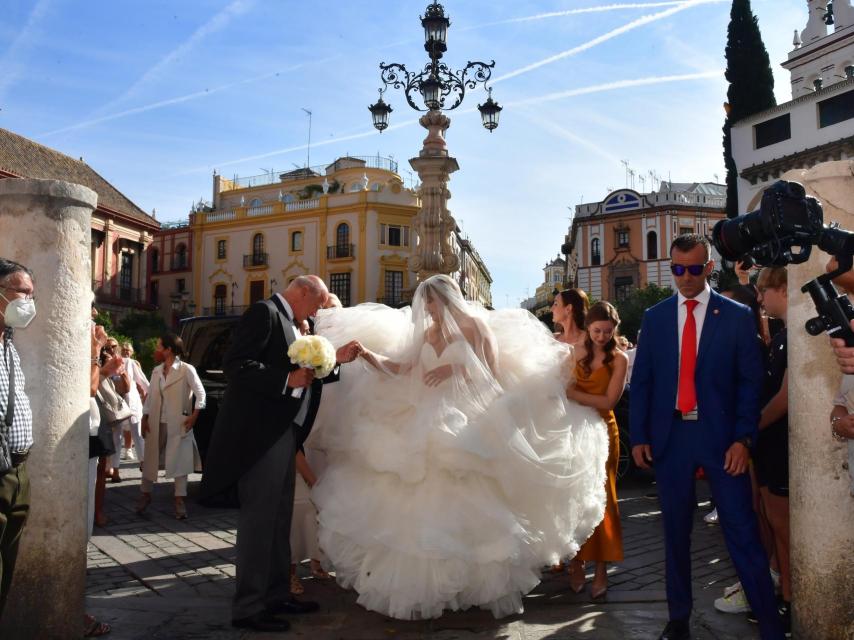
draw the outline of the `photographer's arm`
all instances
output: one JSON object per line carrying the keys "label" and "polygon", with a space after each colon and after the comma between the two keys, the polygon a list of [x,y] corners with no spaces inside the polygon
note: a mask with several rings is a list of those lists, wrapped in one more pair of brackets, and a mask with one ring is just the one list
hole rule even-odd
{"label": "photographer's arm", "polygon": [[[845,339],[831,338],[830,343],[832,347],[838,364],[842,373],[847,374],[854,374],[854,347],[850,347],[846,346]],[[850,324],[853,331],[854,329],[854,319]]]}

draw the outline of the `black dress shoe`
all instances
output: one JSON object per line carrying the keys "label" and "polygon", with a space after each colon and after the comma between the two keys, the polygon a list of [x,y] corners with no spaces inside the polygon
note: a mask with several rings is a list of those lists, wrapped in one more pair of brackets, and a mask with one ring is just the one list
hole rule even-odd
{"label": "black dress shoe", "polygon": [[659,640],[690,640],[690,627],[687,621],[681,620],[670,620],[659,637]]}
{"label": "black dress shoe", "polygon": [[267,612],[276,615],[283,614],[294,615],[314,612],[319,609],[319,603],[311,601],[299,601],[294,598],[290,598],[292,599],[275,602],[267,605]]}
{"label": "black dress shoe", "polygon": [[280,619],[267,611],[264,611],[245,618],[237,619],[232,619],[232,626],[239,628],[250,629],[263,632],[286,632],[290,629],[290,625],[288,621]]}

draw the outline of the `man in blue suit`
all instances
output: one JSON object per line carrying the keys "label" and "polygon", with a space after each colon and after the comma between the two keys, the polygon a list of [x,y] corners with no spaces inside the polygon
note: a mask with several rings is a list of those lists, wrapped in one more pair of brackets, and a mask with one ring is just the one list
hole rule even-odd
{"label": "man in blue suit", "polygon": [[638,466],[645,469],[654,463],[665,532],[667,594],[670,620],[658,640],[689,640],[689,620],[692,608],[690,538],[696,504],[695,471],[703,466],[713,494],[727,546],[752,610],[758,618],[762,640],[784,639],[765,552],[761,546],[748,474],[749,451],[757,436],[763,368],[759,340],[752,314],[747,308],[711,291],[707,279],[713,269],[708,240],[702,235],[687,234],[676,237],[671,246],[671,267],[678,294],[645,311],[631,381],[630,420],[633,458]]}

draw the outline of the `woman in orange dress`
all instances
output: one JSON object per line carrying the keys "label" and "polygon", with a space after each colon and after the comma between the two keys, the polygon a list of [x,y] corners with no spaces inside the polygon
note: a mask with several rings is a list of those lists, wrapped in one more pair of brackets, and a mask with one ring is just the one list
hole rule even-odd
{"label": "woman in orange dress", "polygon": [[598,302],[590,308],[585,319],[586,335],[584,342],[576,346],[575,384],[567,388],[567,398],[596,409],[607,424],[609,440],[609,454],[606,464],[607,474],[605,514],[603,520],[572,561],[570,567],[571,588],[578,594],[583,590],[585,582],[585,563],[592,560],[597,564],[591,588],[591,598],[598,599],[604,597],[607,591],[607,562],[621,561],[623,557],[622,534],[616,489],[616,477],[619,458],[619,431],[613,411],[623,392],[626,380],[628,357],[617,346],[616,336],[620,320],[615,308],[609,302]]}

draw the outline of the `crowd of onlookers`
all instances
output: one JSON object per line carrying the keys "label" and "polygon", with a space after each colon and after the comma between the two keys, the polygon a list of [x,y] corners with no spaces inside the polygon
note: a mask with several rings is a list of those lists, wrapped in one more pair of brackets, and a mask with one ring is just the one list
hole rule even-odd
{"label": "crowd of onlookers", "polygon": [[[160,469],[175,482],[175,518],[186,519],[187,474],[200,470],[198,449],[191,431],[205,403],[205,391],[193,366],[183,362],[183,343],[175,334],[163,334],[156,345],[155,358],[157,364],[149,380],[136,360],[131,343],[120,343],[94,321],[98,314],[93,306],[90,401],[89,525],[105,526],[104,498],[106,481],[121,482],[121,460],[138,461],[144,477],[135,512],[142,514],[151,502],[151,491]],[[787,274],[785,267],[767,267],[753,273],[736,265],[738,284],[723,289],[720,294],[750,308],[763,376],[757,441],[750,443],[750,479],[753,489],[753,506],[779,601],[779,611],[788,631],[791,596],[788,463]],[[617,498],[617,469],[620,445],[619,427],[612,411],[629,385],[636,348],[619,334],[620,319],[615,307],[604,300],[591,305],[584,290],[570,289],[557,293],[552,308],[556,340],[573,346],[575,357],[567,398],[597,410],[607,425],[610,449],[607,465],[605,518],[575,557],[568,560],[569,587],[579,594],[585,587],[588,562],[594,565],[590,594],[595,601],[607,595],[607,564],[623,560],[622,535]],[[13,480],[19,512],[12,503],[1,531],[3,564],[0,614],[7,595],[19,539],[29,506],[29,488],[24,466],[32,440],[32,425],[18,357],[12,339],[14,328],[24,329],[34,314],[32,274],[23,266],[0,258],[0,305],[4,306],[0,389],[6,409],[5,431],[0,428],[0,498]],[[311,559],[311,572],[317,577],[326,577],[316,539],[316,515],[308,494],[324,461],[310,447],[300,447],[296,463],[298,482],[291,542],[295,560]],[[849,443],[852,470],[854,467],[854,350],[838,339],[832,344],[844,376],[830,414],[830,437]],[[714,607],[723,612],[752,614],[740,582],[726,588]],[[85,623],[87,638],[108,633],[110,627],[87,615]],[[854,295],[854,273],[850,272],[834,281],[847,292]],[[291,592],[298,595],[303,589],[292,567]],[[706,515],[706,522],[715,523],[721,518],[714,509]],[[837,265],[831,260],[828,272]]]}

